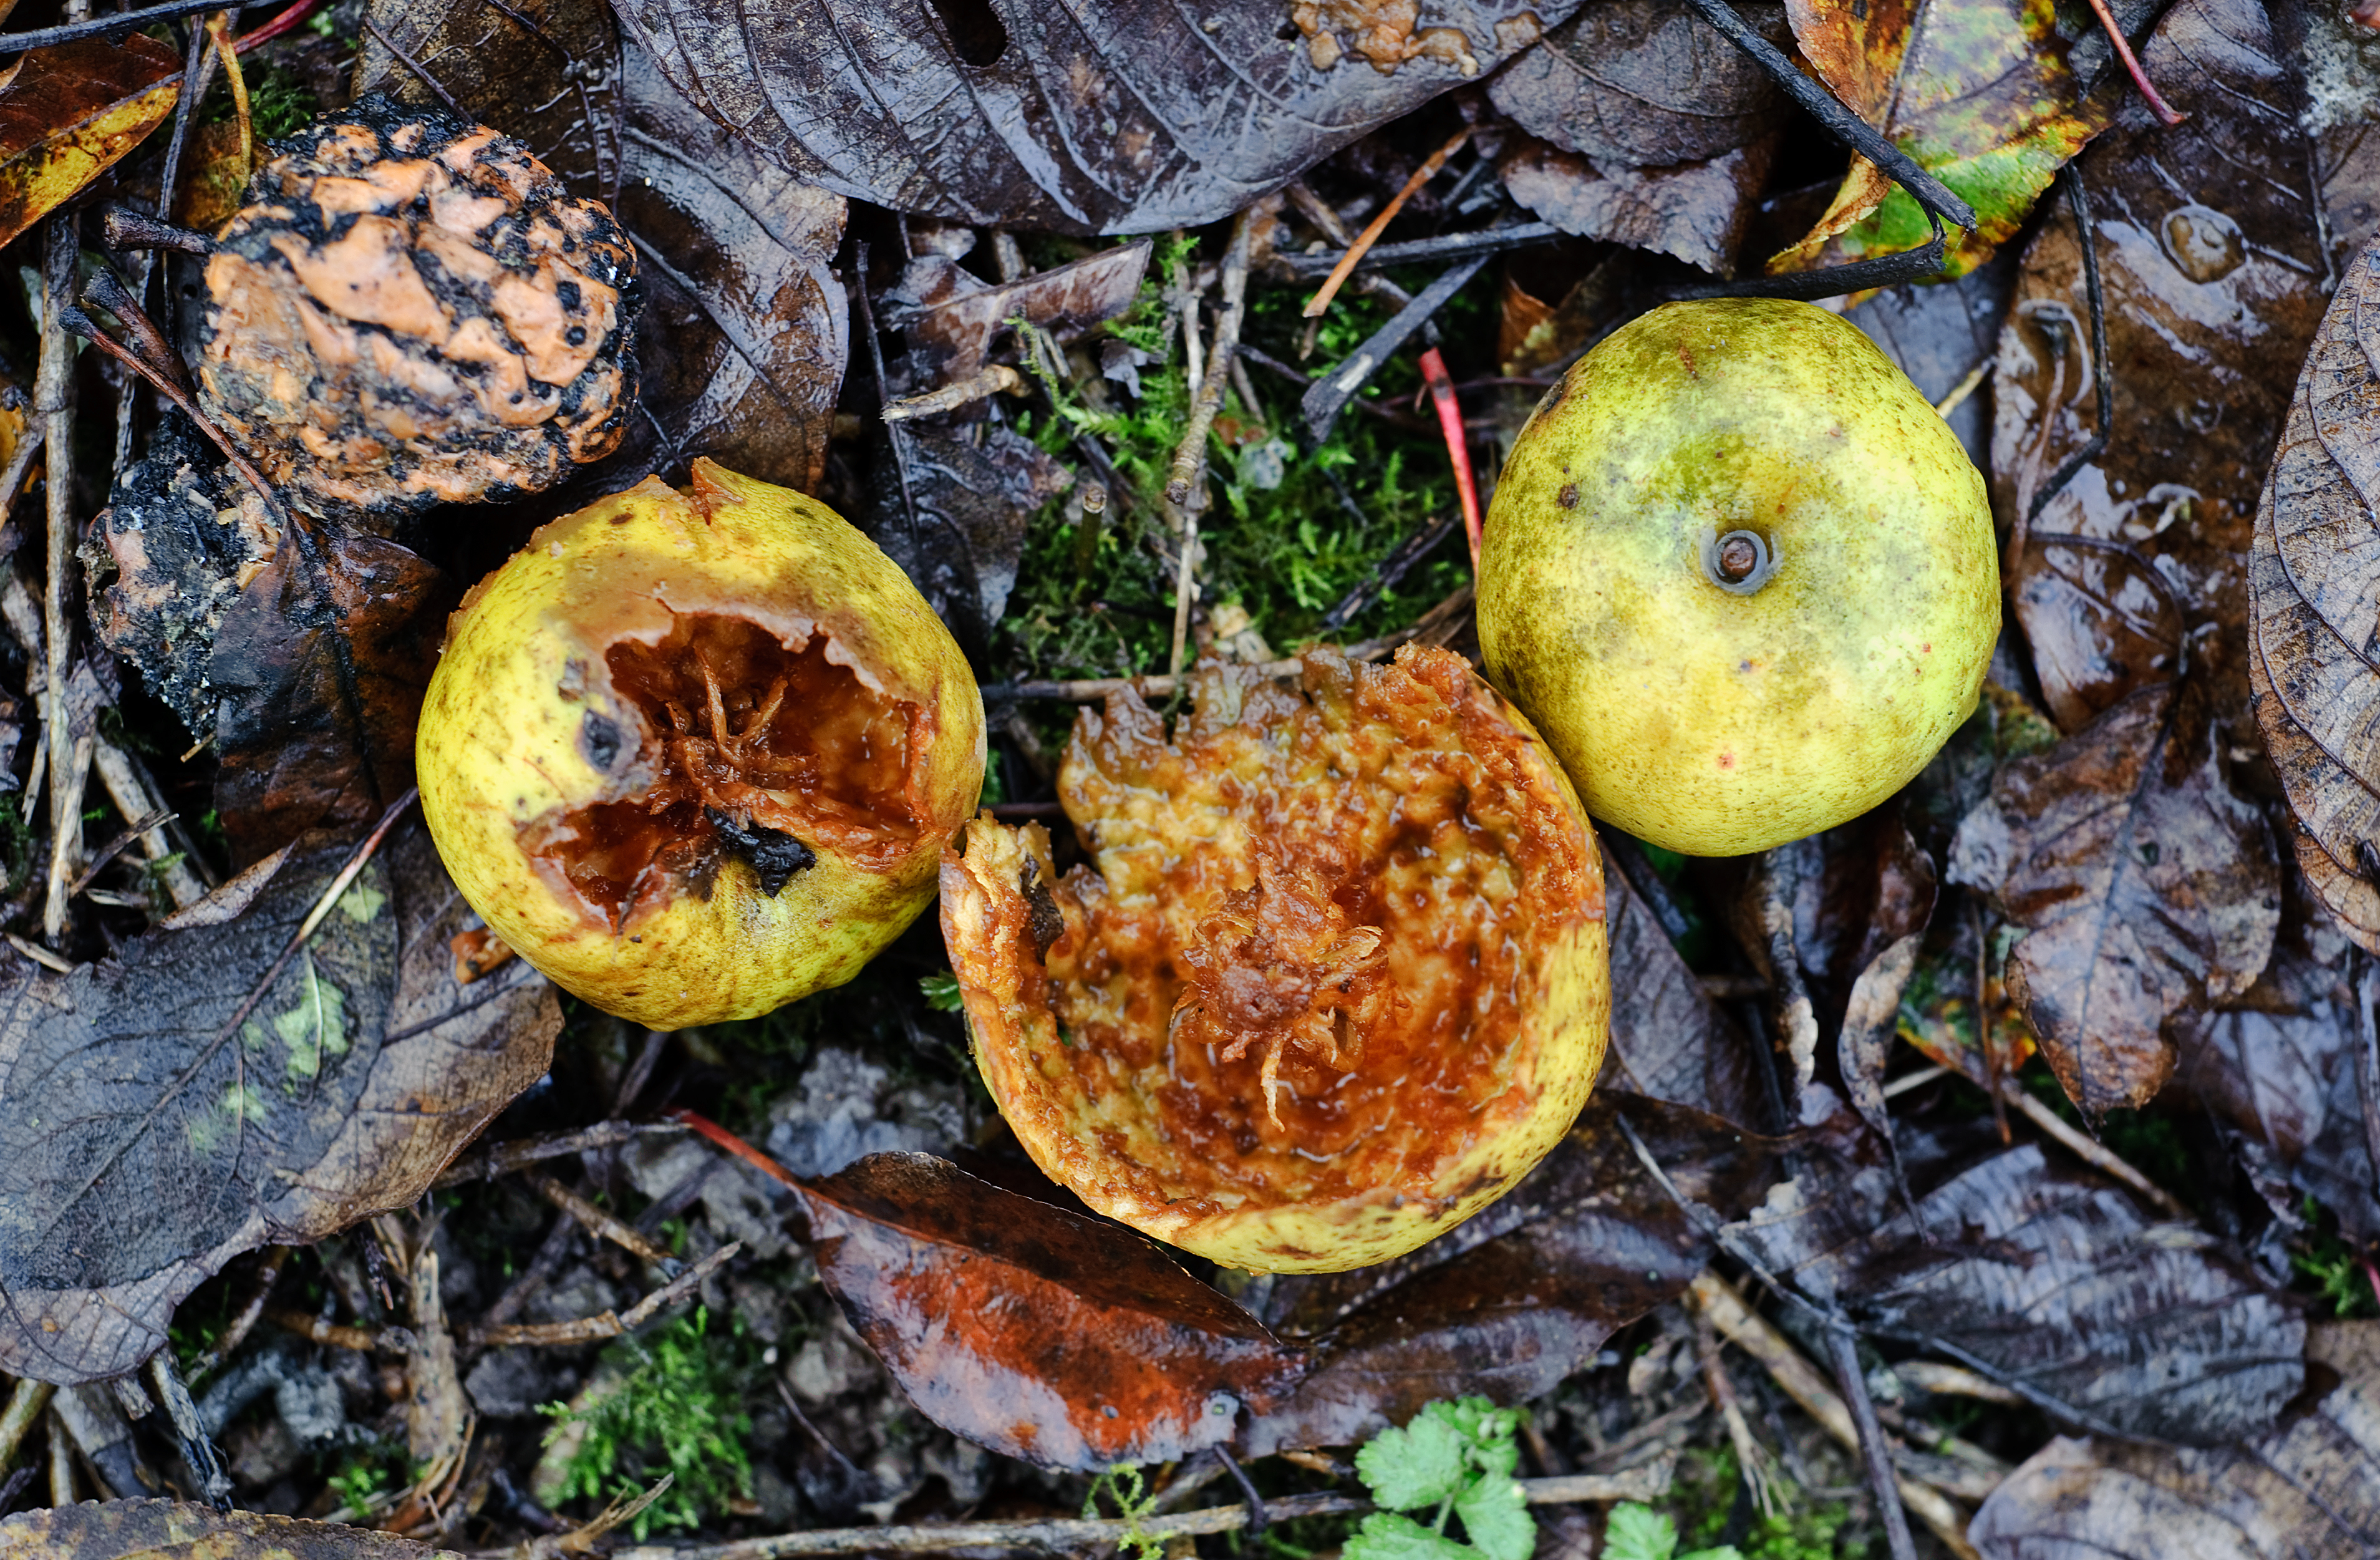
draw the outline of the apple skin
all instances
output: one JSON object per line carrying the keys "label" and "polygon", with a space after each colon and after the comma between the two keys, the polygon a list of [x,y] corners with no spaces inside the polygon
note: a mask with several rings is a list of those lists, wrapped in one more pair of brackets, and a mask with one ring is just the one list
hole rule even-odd
{"label": "apple skin", "polygon": [[[1881,803],[1918,774],[1973,710],[1998,633],[2000,596],[1995,532],[1984,481],[1958,440],[1912,384],[1854,326],[1818,307],[1784,300],[1726,299],[1665,304],[1614,333],[1572,369],[1524,426],[1496,490],[1482,542],[1476,614],[1487,674],[1538,725],[1596,817],[1664,848],[1703,857],[1749,854],[1834,826]],[[1748,594],[1721,588],[1704,562],[1710,542],[1738,530],[1754,531],[1774,549],[1774,572]]]}
{"label": "apple skin", "polygon": [[[417,761],[424,812],[443,860],[466,899],[508,945],[565,989],[602,1009],[661,1030],[752,1017],[851,978],[933,900],[943,845],[978,800],[987,749],[979,690],[959,647],[903,572],[857,530],[814,500],[698,460],[684,494],[652,478],[538,530],[528,546],[471,591],[453,618],[418,730]],[[770,896],[747,860],[726,859],[708,889],[651,896],[615,928],[523,844],[543,822],[594,803],[636,799],[653,784],[662,733],[613,684],[604,652],[623,640],[659,641],[680,614],[720,614],[753,622],[793,647],[825,634],[829,656],[881,696],[915,704],[905,783],[915,828],[847,849],[813,838],[816,859]],[[590,716],[624,735],[614,745],[588,746]]]}

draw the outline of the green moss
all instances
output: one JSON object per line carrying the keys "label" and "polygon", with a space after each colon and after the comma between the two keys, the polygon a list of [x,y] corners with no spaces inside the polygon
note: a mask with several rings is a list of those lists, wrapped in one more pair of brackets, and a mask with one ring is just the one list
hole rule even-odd
{"label": "green moss", "polygon": [[[1780,1475],[1773,1481],[1780,1508],[1772,1516],[1755,1513],[1747,1533],[1734,1545],[1744,1560],[1850,1560],[1867,1552],[1867,1546],[1843,1547],[1842,1537],[1853,1516],[1848,1503],[1812,1501],[1805,1492]],[[1714,1450],[1689,1450],[1683,1456],[1669,1504],[1682,1532],[1681,1549],[1704,1549],[1718,1543],[1734,1508],[1740,1472],[1733,1448],[1724,1444]]]}
{"label": "green moss", "polygon": [[2316,1314],[2342,1320],[2380,1316],[2380,1293],[2376,1293],[2373,1253],[2361,1250],[2340,1235],[2336,1216],[2310,1194],[2304,1199],[2301,1213],[2308,1231],[2291,1243],[2290,1264],[2299,1280],[2291,1288],[2310,1298]]}
{"label": "green moss", "polygon": [[585,1426],[585,1434],[565,1466],[565,1497],[593,1500],[633,1499],[667,1473],[674,1478],[671,1487],[633,1519],[631,1527],[641,1543],[654,1528],[690,1530],[749,1488],[752,1469],[744,1440],[751,1427],[738,1394],[738,1383],[763,1375],[739,1324],[725,1335],[710,1331],[707,1310],[698,1308],[692,1315],[673,1317],[642,1338],[627,1338],[606,1351],[605,1361],[624,1377],[617,1388],[576,1409],[558,1403],[540,1410],[559,1421],[549,1442],[570,1424]]}

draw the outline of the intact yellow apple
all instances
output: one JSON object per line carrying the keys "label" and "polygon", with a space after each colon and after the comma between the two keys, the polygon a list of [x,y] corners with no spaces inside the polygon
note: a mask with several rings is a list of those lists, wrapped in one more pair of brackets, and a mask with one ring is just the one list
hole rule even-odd
{"label": "intact yellow apple", "polygon": [[754,1016],[852,977],[933,899],[943,845],[978,802],[987,750],[979,691],[960,649],[898,566],[824,505],[698,459],[683,494],[654,479],[550,524],[467,597],[453,619],[419,727],[417,760],[424,812],[445,865],[467,900],[503,941],[565,988],[603,1009],[661,1030]]}
{"label": "intact yellow apple", "polygon": [[1543,400],[1518,440],[1485,522],[1476,611],[1487,674],[1537,724],[1595,816],[1672,851],[1713,857],[1754,852],[1825,829],[1870,810],[1912,779],[1973,711],[1999,627],[1999,590],[1994,530],[1984,482],[1956,437],[1910,381],[1855,326],[1813,305],[1777,300],[1729,299],[1664,305],[1621,328],[1587,354]]}

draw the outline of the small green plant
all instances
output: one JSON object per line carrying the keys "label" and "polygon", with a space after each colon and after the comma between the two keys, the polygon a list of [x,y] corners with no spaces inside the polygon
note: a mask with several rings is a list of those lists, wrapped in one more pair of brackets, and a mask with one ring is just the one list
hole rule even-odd
{"label": "small green plant", "polygon": [[735,1388],[747,1364],[739,1328],[731,1340],[711,1336],[707,1310],[699,1307],[692,1315],[672,1318],[646,1339],[627,1339],[612,1350],[610,1362],[624,1375],[619,1387],[576,1409],[555,1403],[540,1410],[560,1421],[547,1438],[550,1444],[570,1425],[584,1425],[585,1433],[565,1469],[564,1486],[567,1498],[632,1499],[665,1472],[675,1476],[672,1487],[634,1517],[631,1526],[640,1543],[653,1528],[691,1529],[748,1487],[752,1470],[743,1438],[751,1428]]}
{"label": "small green plant", "polygon": [[2289,1257],[2291,1266],[2335,1317],[2342,1320],[2380,1316],[2380,1278],[2375,1278],[2371,1257],[2337,1233],[2335,1221],[2314,1198],[2307,1196],[2301,1213],[2309,1232],[2294,1243]]}
{"label": "small green plant", "polygon": [[1680,1536],[1671,1517],[1639,1503],[1622,1502],[1614,1505],[1608,1518],[1603,1553],[1604,1560],[1742,1560],[1739,1552],[1732,1546],[1721,1546],[1676,1554]]}
{"label": "small green plant", "polygon": [[956,1012],[962,1010],[963,1001],[958,982],[953,974],[945,972],[920,977],[919,985],[928,1007],[936,1012]]}
{"label": "small green plant", "polygon": [[[1384,1430],[1356,1454],[1357,1471],[1383,1510],[1369,1516],[1343,1550],[1348,1560],[1529,1560],[1536,1529],[1515,1478],[1517,1410],[1497,1409],[1483,1396],[1429,1403],[1406,1428]],[[1467,1542],[1457,1541],[1445,1532],[1450,1517],[1460,1517]],[[1432,1511],[1427,1525],[1398,1512]]]}
{"label": "small green plant", "polygon": [[1161,1560],[1164,1551],[1163,1540],[1142,1530],[1142,1520],[1155,1511],[1157,1493],[1149,1489],[1137,1465],[1119,1462],[1096,1477],[1087,1493],[1081,1514],[1087,1519],[1099,1519],[1103,1494],[1116,1508],[1116,1516],[1127,1524],[1125,1534],[1116,1542],[1118,1551],[1135,1560]]}
{"label": "small green plant", "polygon": [[349,1521],[364,1522],[387,1507],[398,1493],[412,1483],[412,1469],[401,1448],[377,1441],[344,1448],[326,1482],[340,1496],[342,1512]]}

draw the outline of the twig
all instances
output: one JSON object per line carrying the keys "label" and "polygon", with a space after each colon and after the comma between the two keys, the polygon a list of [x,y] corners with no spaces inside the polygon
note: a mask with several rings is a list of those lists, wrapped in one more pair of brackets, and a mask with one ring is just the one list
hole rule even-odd
{"label": "twig", "polygon": [[167,249],[201,257],[212,254],[217,245],[210,235],[127,207],[114,206],[105,211],[103,221],[103,243],[113,251],[129,251]]}
{"label": "twig", "polygon": [[199,1483],[200,1495],[219,1512],[231,1511],[234,1483],[200,1416],[187,1386],[176,1368],[171,1347],[158,1349],[147,1364],[151,1384],[173,1426],[185,1466]]}
{"label": "twig", "polygon": [[[1836,1441],[1856,1453],[1863,1450],[1859,1429],[1844,1401],[1781,1332],[1753,1310],[1713,1273],[1706,1271],[1696,1278],[1690,1292],[1696,1306],[1718,1330],[1765,1368],[1776,1383]],[[1952,1503],[1939,1492],[1902,1473],[1892,1472],[1890,1488],[1944,1544],[1965,1560],[1976,1560],[1977,1553],[1965,1538],[1965,1521]],[[1896,1505],[1887,1498],[1878,1506],[1898,1515]]]}
{"label": "twig", "polygon": [[364,1353],[409,1354],[418,1346],[409,1330],[394,1326],[378,1330],[334,1323],[288,1308],[267,1308],[262,1318],[276,1326],[316,1344]]}
{"label": "twig", "polygon": [[233,96],[242,177],[254,166],[254,137],[249,95],[228,30],[234,12],[228,9],[206,19],[205,30],[213,45],[217,60],[221,64]]}
{"label": "twig", "polygon": [[[1487,255],[1560,241],[1567,235],[1551,225],[1540,222],[1451,234],[1426,239],[1376,245],[1359,258],[1355,267],[1358,272]],[[1270,264],[1300,278],[1326,274],[1342,262],[1342,255],[1325,252],[1314,254],[1275,254]]]}
{"label": "twig", "polygon": [[601,1341],[633,1331],[660,1311],[688,1299],[710,1275],[744,1249],[741,1241],[734,1241],[703,1258],[665,1286],[651,1292],[625,1312],[601,1311],[593,1316],[562,1322],[504,1325],[466,1329],[460,1340],[477,1347],[567,1346]]}
{"label": "twig", "polygon": [[195,1359],[188,1373],[191,1379],[201,1377],[221,1367],[239,1347],[262,1315],[287,1261],[291,1248],[284,1245],[267,1248],[251,1282],[249,1298],[232,1317],[215,1341]]}
{"label": "twig", "polygon": [[60,211],[44,226],[41,346],[35,400],[37,419],[43,426],[46,453],[46,578],[42,602],[47,705],[42,716],[49,734],[50,815],[53,835],[48,903],[57,908],[55,915],[45,907],[44,935],[54,942],[62,928],[66,859],[79,831],[80,786],[67,798],[69,766],[79,758],[87,764],[89,754],[69,736],[67,695],[71,635],[67,599],[76,533],[71,500],[73,403],[68,394],[75,355],[63,317],[70,304],[79,251],[74,216]]}
{"label": "twig", "polygon": [[147,381],[179,409],[224,453],[237,474],[258,494],[272,515],[286,530],[293,522],[273,489],[197,403],[188,391],[103,332],[79,307],[62,310],[62,328],[91,343]]}
{"label": "twig", "polygon": [[1369,607],[1402,579],[1412,567],[1434,549],[1459,522],[1459,515],[1449,514],[1426,520],[1379,564],[1366,579],[1352,590],[1318,622],[1318,628],[1324,633],[1335,631]]}
{"label": "twig", "polygon": [[178,822],[178,815],[163,808],[142,779],[140,768],[129,753],[103,739],[94,744],[93,767],[117,810],[126,817],[164,811],[165,823],[139,835],[141,847],[177,908],[191,906],[206,896],[209,885],[190,868],[194,856],[175,851],[164,830]]}
{"label": "twig", "polygon": [[368,13],[362,17],[363,25],[397,62],[433,93],[457,117],[471,118],[452,95],[424,67],[395,42]]}
{"label": "twig", "polygon": [[0,1410],[0,1468],[5,1468],[12,1461],[27,1435],[42,1417],[56,1389],[52,1383],[21,1378],[16,1382],[5,1408]]}
{"label": "twig", "polygon": [[[779,1560],[788,1556],[868,1553],[927,1554],[974,1547],[1037,1548],[1080,1553],[1096,1544],[1113,1544],[1137,1534],[1155,1540],[1238,1531],[1248,1526],[1251,1513],[1245,1503],[1136,1519],[1094,1518],[965,1522],[816,1530],[689,1548],[643,1546],[619,1551],[614,1560]],[[1610,1476],[1572,1475],[1517,1481],[1527,1505],[1557,1505],[1658,1500],[1668,1492],[1668,1467],[1659,1465]],[[1282,1496],[1265,1503],[1267,1516],[1276,1523],[1308,1517],[1366,1514],[1377,1509],[1367,1498],[1330,1493]]]}
{"label": "twig", "polygon": [[1197,505],[1192,502],[1192,489],[1206,458],[1206,444],[1225,394],[1244,318],[1249,254],[1257,207],[1250,206],[1236,218],[1220,273],[1222,302],[1205,378],[1198,385],[1185,429],[1173,457],[1164,495],[1180,518],[1181,554],[1176,580],[1174,616],[1168,675],[1179,676],[1184,661],[1197,552]]}
{"label": "twig", "polygon": [[1301,411],[1312,438],[1318,444],[1327,437],[1341,412],[1381,365],[1486,264],[1486,255],[1466,259],[1449,268],[1346,359],[1315,379],[1301,402]]}
{"label": "twig", "polygon": [[1893,1466],[1892,1450],[1877,1416],[1859,1359],[1856,1334],[1846,1324],[1830,1328],[1828,1333],[1837,1381],[1857,1432],[1857,1449],[1868,1474],[1892,1560],[1915,1560],[1915,1551],[1900,1500],[1897,1499],[1901,1478]]}
{"label": "twig", "polygon": [[1965,1396],[1979,1400],[2021,1407],[2028,1401],[2019,1393],[1965,1367],[1922,1359],[1899,1362],[1893,1368],[1895,1373],[1910,1385],[1931,1395]]}
{"label": "twig", "polygon": [[[889,404],[892,398],[868,286],[869,246],[863,240],[856,245],[853,291],[858,303],[875,379],[880,405]],[[892,450],[898,488],[902,498],[904,517],[912,549],[919,548],[917,512],[910,480],[907,432],[894,420],[884,423]]]}
{"label": "twig", "polygon": [[647,1134],[674,1134],[684,1127],[672,1122],[644,1123],[613,1120],[569,1131],[516,1140],[488,1146],[480,1152],[455,1162],[431,1184],[434,1190],[469,1182],[492,1180],[542,1161],[619,1145]]}
{"label": "twig", "polygon": [[[2104,292],[2088,197],[2078,160],[2069,162],[2063,173],[2082,268],[2092,335],[2092,366],[2096,394],[2097,424],[2091,439],[2058,466],[2019,515],[2018,523],[2011,526],[2011,564],[2022,559],[2024,536],[2044,508],[2086,464],[2106,450],[2113,420],[2113,387],[2107,346]],[[2055,408],[2046,408],[2045,417],[2054,415]],[[2014,570],[2010,569],[2010,588],[2014,586]]]}
{"label": "twig", "polygon": [[1696,1347],[1710,1399],[1720,1413],[1737,1456],[1741,1479],[1763,1517],[1775,1515],[1779,1500],[1767,1466],[1767,1454],[1754,1435],[1742,1413],[1720,1354],[1716,1330],[1706,1310],[1696,1308],[1694,1314]]}
{"label": "twig", "polygon": [[[48,888],[43,915],[43,936],[55,945],[64,932],[68,904],[68,874],[73,871],[80,847],[81,810],[96,736],[86,731],[73,737],[67,765],[53,780],[51,811],[53,831],[49,864]],[[53,755],[59,750],[54,742]]]}
{"label": "twig", "polygon": [[1941,1065],[1933,1065],[1893,1079],[1883,1085],[1881,1092],[1888,1100],[1921,1087],[1950,1073],[1952,1069]]}
{"label": "twig", "polygon": [[1986,357],[1966,374],[1934,408],[1938,417],[1948,420],[1982,384],[1998,362],[1997,357]]}
{"label": "twig", "polygon": [[933,391],[885,402],[880,410],[882,421],[891,424],[923,416],[944,413],[1000,393],[1022,394],[1026,383],[1015,369],[1003,364],[991,364],[974,375],[941,386]]}
{"label": "twig", "polygon": [[1325,312],[1348,276],[1383,230],[1417,191],[1444,166],[1448,159],[1469,140],[1473,128],[1467,123],[1442,145],[1409,178],[1349,245],[1302,311],[1305,319],[1318,318]]}
{"label": "twig", "polygon": [[666,1278],[674,1279],[684,1271],[685,1264],[649,1237],[551,1176],[540,1173],[529,1177],[530,1185],[545,1199],[572,1216],[591,1232],[622,1247],[641,1260],[659,1268]]}
{"label": "twig", "polygon": [[2069,1152],[2133,1189],[2171,1218],[2191,1219],[2190,1210],[2139,1170],[2059,1117],[2055,1110],[2013,1079],[2006,1079],[2002,1091],[2006,1100],[2037,1127]]}
{"label": "twig", "polygon": [[1482,542],[1481,516],[1468,448],[1468,440],[1455,392],[1439,349],[1432,346],[1420,355],[1419,365],[1437,414],[1452,465],[1474,574],[1477,573]]}
{"label": "twig", "polygon": [[178,815],[168,810],[161,810],[149,814],[118,835],[94,855],[83,871],[67,890],[69,898],[79,896],[88,889],[98,874],[121,852],[144,835]]}
{"label": "twig", "polygon": [[0,934],[14,950],[29,959],[59,974],[72,974],[79,967],[60,955],[11,932]]}
{"label": "twig", "polygon": [[[119,37],[164,19],[193,15],[222,7],[225,0],[164,0],[160,4],[127,12],[117,12],[67,24],[11,34],[0,34],[0,54],[51,47],[94,37]],[[312,9],[312,0],[309,0],[305,9]]]}
{"label": "twig", "polygon": [[2174,128],[2190,116],[2173,109],[2157,91],[2135,55],[2120,25],[2106,0],[2088,0],[2091,7],[2106,33],[2113,49],[2151,112],[2166,128]]}

